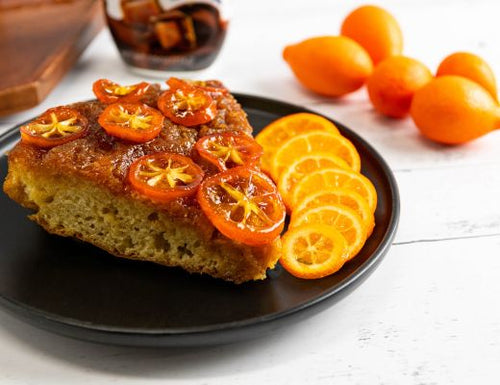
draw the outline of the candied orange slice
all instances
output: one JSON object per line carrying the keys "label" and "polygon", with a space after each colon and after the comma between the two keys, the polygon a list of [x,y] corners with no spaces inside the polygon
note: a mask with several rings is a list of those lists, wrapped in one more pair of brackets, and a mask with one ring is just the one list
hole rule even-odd
{"label": "candied orange slice", "polygon": [[313,208],[333,204],[338,204],[346,206],[352,209],[362,218],[364,226],[367,230],[367,236],[371,235],[375,224],[374,216],[368,205],[367,201],[360,194],[353,190],[345,188],[334,188],[318,191],[306,196],[297,203],[292,214],[292,222],[296,217],[300,217],[305,210]]}
{"label": "candied orange slice", "polygon": [[337,168],[349,169],[349,165],[342,159],[328,152],[313,152],[299,155],[297,158],[283,169],[277,182],[278,189],[286,205],[289,209],[293,209],[290,193],[295,185],[307,175],[317,170],[324,168]]}
{"label": "candied orange slice", "polygon": [[332,226],[339,231],[342,236],[346,239],[348,247],[347,260],[353,258],[362,248],[366,240],[366,229],[360,216],[352,209],[346,206],[335,204],[331,204],[327,206],[321,206],[305,210],[300,215],[296,216],[290,224],[290,228],[307,224],[320,224]]}
{"label": "candied orange slice", "polygon": [[303,178],[293,189],[291,195],[292,204],[294,207],[302,200],[313,192],[326,190],[340,187],[350,189],[361,195],[366,201],[372,213],[375,211],[377,204],[377,194],[375,188],[369,179],[359,173],[347,170],[336,168],[325,168],[314,172]]}
{"label": "candied orange slice", "polygon": [[288,115],[273,122],[267,126],[257,135],[255,139],[264,148],[264,154],[261,160],[261,166],[262,170],[269,174],[271,171],[271,159],[278,148],[288,139],[302,133],[314,131],[322,131],[329,132],[333,134],[339,134],[337,127],[330,121],[322,116],[310,113],[295,113],[297,114]]}
{"label": "candied orange slice", "polygon": [[340,135],[333,134],[326,132],[315,131],[298,135],[284,142],[276,152],[272,158],[271,163],[271,176],[277,181],[283,169],[289,164],[294,161],[297,156],[308,153],[317,152],[328,152],[341,158],[349,165],[352,170],[358,172],[361,166],[360,157],[354,145],[347,139]]}
{"label": "candied orange slice", "polygon": [[297,277],[307,279],[315,279],[324,277],[332,274],[336,272],[342,267],[346,260],[347,243],[341,233],[331,226],[320,224],[305,224],[288,230],[282,238],[283,250],[282,256],[280,260],[281,265],[291,274]]}

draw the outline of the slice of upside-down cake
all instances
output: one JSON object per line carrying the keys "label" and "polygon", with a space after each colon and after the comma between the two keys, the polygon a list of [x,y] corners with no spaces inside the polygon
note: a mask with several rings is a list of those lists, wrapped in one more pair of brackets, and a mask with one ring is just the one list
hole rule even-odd
{"label": "slice of upside-down cake", "polygon": [[95,82],[93,88],[98,100],[78,103],[51,109],[21,128],[21,140],[8,155],[8,173],[3,189],[11,198],[34,211],[30,217],[50,233],[74,237],[93,244],[116,256],[180,267],[192,273],[202,273],[237,283],[266,278],[266,269],[274,267],[280,255],[281,247],[279,235],[283,227],[285,212],[281,198],[271,180],[258,169],[258,162],[263,149],[253,140],[245,112],[225,87],[218,81],[187,81],[170,78],[168,90],[161,90],[159,85],[144,83],[124,87],[104,79]]}

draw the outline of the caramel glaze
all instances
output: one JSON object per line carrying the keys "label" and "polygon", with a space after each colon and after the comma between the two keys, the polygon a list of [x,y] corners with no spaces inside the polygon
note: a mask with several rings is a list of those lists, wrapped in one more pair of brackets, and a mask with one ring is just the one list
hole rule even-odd
{"label": "caramel glaze", "polygon": [[[196,225],[205,237],[219,236],[205,217],[194,197],[182,198],[166,203],[154,202],[132,190],[126,178],[128,170],[132,162],[141,156],[159,152],[173,152],[191,157],[194,144],[201,137],[211,133],[233,131],[251,134],[252,129],[247,120],[246,113],[219,81],[208,81],[201,84],[221,89],[221,92],[214,90],[209,92],[217,104],[217,115],[210,123],[189,128],[175,124],[166,118],[160,135],[153,140],[140,144],[130,143],[108,135],[100,126],[97,120],[106,105],[98,101],[79,102],[68,106],[77,110],[89,120],[89,131],[86,136],[50,149],[42,149],[20,141],[9,154],[9,162],[23,162],[27,169],[52,175],[56,177],[62,175],[85,179],[109,190],[114,194],[141,200],[156,210],[165,210],[172,218]],[[158,97],[162,92],[159,85],[153,85],[143,102],[155,108]],[[214,170],[202,164],[206,174],[212,174]],[[193,160],[198,161],[196,155]]]}

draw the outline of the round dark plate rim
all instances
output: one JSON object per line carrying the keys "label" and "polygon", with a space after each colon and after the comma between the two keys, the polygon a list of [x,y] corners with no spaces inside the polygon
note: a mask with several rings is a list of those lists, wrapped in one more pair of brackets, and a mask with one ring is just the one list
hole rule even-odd
{"label": "round dark plate rim", "polygon": [[[234,92],[234,97],[243,105],[248,108],[252,108],[251,103],[264,103],[270,106],[279,106],[287,110],[294,110],[312,113],[322,116],[335,123],[341,132],[347,132],[349,136],[354,137],[378,163],[388,181],[392,200],[391,215],[388,226],[382,239],[370,257],[352,274],[322,294],[313,299],[301,304],[280,312],[242,320],[211,325],[180,328],[155,329],[122,327],[113,327],[85,322],[77,319],[65,317],[43,311],[5,297],[0,292],[0,304],[4,305],[5,309],[22,316],[35,316],[41,324],[48,323],[72,328],[83,329],[90,332],[120,335],[126,335],[131,337],[152,336],[173,336],[177,337],[188,336],[193,336],[224,331],[232,331],[253,326],[260,326],[266,323],[274,322],[310,309],[347,289],[366,276],[379,264],[392,244],[398,226],[400,214],[400,200],[398,187],[394,175],[383,157],[364,139],[346,126],[331,118],[305,107],[274,99],[247,94]],[[14,126],[0,135],[0,143],[5,141],[12,140],[12,136],[17,136],[19,127],[26,122]],[[269,110],[275,112],[275,107]]]}

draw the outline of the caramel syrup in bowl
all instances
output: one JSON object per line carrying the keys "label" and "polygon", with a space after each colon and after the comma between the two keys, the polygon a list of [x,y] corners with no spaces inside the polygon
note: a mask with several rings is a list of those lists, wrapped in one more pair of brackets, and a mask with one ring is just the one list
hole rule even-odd
{"label": "caramel syrup in bowl", "polygon": [[219,0],[210,0],[203,2],[196,2],[177,0],[114,0],[116,4],[111,4],[113,0],[106,0],[107,8],[106,15],[109,27],[123,60],[131,66],[159,71],[172,70],[188,71],[206,68],[214,61],[222,46],[227,30],[227,21],[221,15]]}

